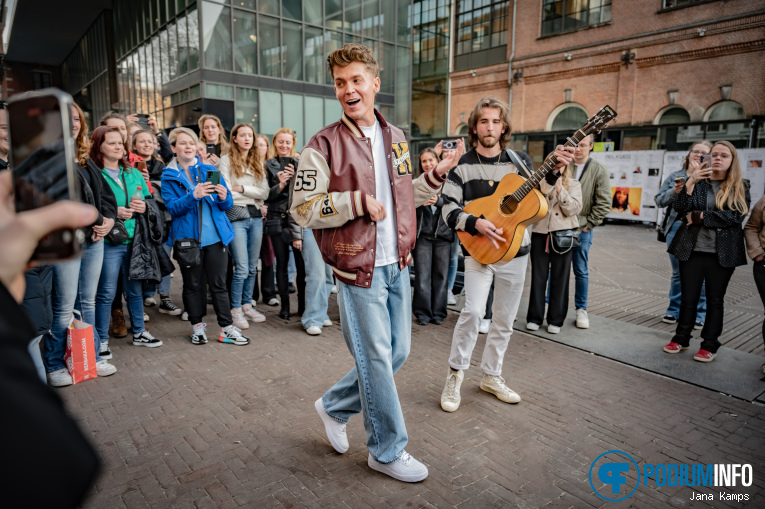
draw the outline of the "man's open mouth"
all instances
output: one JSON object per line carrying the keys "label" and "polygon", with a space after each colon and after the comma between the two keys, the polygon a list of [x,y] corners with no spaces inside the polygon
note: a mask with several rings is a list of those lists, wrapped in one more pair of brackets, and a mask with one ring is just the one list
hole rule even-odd
{"label": "man's open mouth", "polygon": [[354,100],[347,101],[346,104],[349,104],[347,105],[352,106],[360,102],[360,99],[352,99]]}

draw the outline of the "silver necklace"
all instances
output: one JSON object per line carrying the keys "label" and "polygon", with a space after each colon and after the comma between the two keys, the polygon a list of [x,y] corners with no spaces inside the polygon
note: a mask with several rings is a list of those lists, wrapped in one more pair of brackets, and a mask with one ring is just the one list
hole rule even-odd
{"label": "silver necklace", "polygon": [[[501,158],[501,154],[497,157],[497,161],[495,164],[495,168],[492,177],[488,182],[489,182],[490,186],[493,186],[495,182],[494,183],[494,178],[496,175],[498,169],[498,165],[499,161]],[[482,178],[485,174],[487,176],[481,160],[480,154],[476,151],[476,155],[477,155],[479,160],[479,164],[481,168],[481,172]]]}

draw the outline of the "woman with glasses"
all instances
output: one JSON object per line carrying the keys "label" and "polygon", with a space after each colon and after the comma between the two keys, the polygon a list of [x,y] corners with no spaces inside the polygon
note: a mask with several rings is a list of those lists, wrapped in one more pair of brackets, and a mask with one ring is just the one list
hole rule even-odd
{"label": "woman with glasses", "polygon": [[[706,140],[702,140],[692,146],[685,158],[681,169],[672,173],[666,178],[654,199],[658,207],[666,208],[663,222],[659,229],[665,237],[668,248],[681,225],[681,216],[672,208],[672,204],[682,189],[685,182],[701,164],[701,156],[709,154],[713,144]],[[672,269],[672,274],[669,295],[669,305],[662,320],[665,324],[676,324],[679,315],[681,295],[681,290],[679,268],[679,262],[673,254],[668,253]],[[706,298],[703,286],[696,312],[694,329],[702,329],[706,315]]]}
{"label": "woman with glasses", "polygon": [[668,249],[680,262],[681,300],[679,319],[675,335],[670,343],[663,348],[668,354],[676,354],[689,348],[696,310],[703,284],[706,288],[707,306],[707,317],[701,332],[702,343],[693,359],[700,362],[713,362],[720,345],[719,338],[723,329],[724,297],[735,267],[746,264],[746,251],[742,223],[749,210],[751,200],[748,181],[743,180],[739,161],[735,147],[730,142],[720,141],[713,146],[711,152],[711,166],[705,162],[695,169],[683,185],[673,204],[673,208],[681,218],[682,224]]}

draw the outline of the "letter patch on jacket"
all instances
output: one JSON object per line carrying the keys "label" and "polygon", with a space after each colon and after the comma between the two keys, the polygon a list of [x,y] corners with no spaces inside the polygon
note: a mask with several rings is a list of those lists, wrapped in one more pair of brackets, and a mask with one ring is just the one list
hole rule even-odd
{"label": "letter patch on jacket", "polygon": [[331,195],[328,194],[325,198],[321,206],[320,215],[323,218],[335,215],[337,214],[337,210],[334,208]]}
{"label": "letter patch on jacket", "polygon": [[394,157],[393,167],[397,170],[399,176],[410,175],[412,174],[412,170],[408,146],[408,142],[401,142],[397,143],[393,143],[392,146]]}
{"label": "letter patch on jacket", "polygon": [[308,214],[312,208],[314,203],[322,198],[321,196],[317,196],[297,207],[296,211],[300,216],[305,218]]}

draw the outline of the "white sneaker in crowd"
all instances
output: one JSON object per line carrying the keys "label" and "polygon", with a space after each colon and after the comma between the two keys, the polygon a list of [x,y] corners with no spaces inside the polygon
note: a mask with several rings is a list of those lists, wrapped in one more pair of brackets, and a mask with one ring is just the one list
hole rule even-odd
{"label": "white sneaker in crowd", "polygon": [[279,301],[276,297],[272,297],[268,302],[267,304],[270,306],[279,306]]}
{"label": "white sneaker in crowd", "polygon": [[590,327],[587,311],[583,309],[576,309],[576,328],[586,329]]}
{"label": "white sneaker in crowd", "polygon": [[503,378],[499,376],[485,374],[480,384],[480,388],[485,391],[493,394],[502,401],[509,403],[517,403],[521,401],[521,397],[516,393],[507,387]]}
{"label": "white sneaker in crowd", "polygon": [[252,321],[256,323],[260,323],[265,321],[266,319],[265,315],[257,311],[253,305],[244,304],[242,307],[242,311],[244,315],[247,319]]}
{"label": "white sneaker in crowd", "polygon": [[325,410],[321,397],[315,401],[315,408],[321,419],[325,428],[325,432],[330,443],[337,452],[343,454],[348,450],[349,446],[346,429],[346,423],[341,423],[330,416]]}
{"label": "white sneaker in crowd", "polygon": [[249,324],[243,313],[241,308],[231,309],[232,320],[233,318],[233,324],[240,329],[249,329]]}
{"label": "white sneaker in crowd", "polygon": [[221,329],[218,341],[224,343],[232,344],[241,346],[246,345],[250,343],[250,339],[242,335],[240,330],[234,325],[230,325]]}
{"label": "white sneaker in crowd", "polygon": [[331,289],[331,294],[336,294],[338,293],[338,289],[336,285],[333,285]]}
{"label": "white sneaker in crowd", "polygon": [[323,326],[332,326],[333,324],[333,323],[330,319],[326,319],[323,323]]}
{"label": "white sneaker in crowd", "polygon": [[96,363],[97,375],[103,377],[111,375],[117,372],[117,368],[105,360],[101,361]]}
{"label": "white sneaker in crowd", "polygon": [[192,332],[191,339],[192,344],[199,345],[207,344],[208,340],[205,331],[207,324],[203,322],[199,322],[201,323],[194,324]]}
{"label": "white sneaker in crowd", "polygon": [[540,325],[532,322],[528,322],[526,325],[526,329],[531,331],[535,331],[539,329],[540,327]]}
{"label": "white sneaker in crowd", "polygon": [[309,327],[305,329],[307,333],[308,334],[313,336],[320,335],[322,331],[321,327],[315,326],[309,326]]}
{"label": "white sneaker in crowd", "polygon": [[491,324],[491,320],[489,319],[482,319],[481,323],[479,327],[479,333],[482,334],[487,334],[490,330]]}
{"label": "white sneaker in crowd", "polygon": [[556,334],[560,333],[561,330],[559,326],[551,325],[553,324],[548,324],[547,331],[551,334]]}
{"label": "white sneaker in crowd", "polygon": [[464,372],[460,370],[455,371],[450,368],[442,394],[441,399],[441,408],[447,412],[453,412],[458,409],[461,401],[460,390],[461,384],[464,378]]}
{"label": "white sneaker in crowd", "polygon": [[150,321],[150,318],[148,314],[144,313],[143,315],[143,319],[145,323],[146,322]]}
{"label": "white sneaker in crowd", "polygon": [[53,372],[47,373],[47,378],[49,386],[57,387],[61,387],[71,385],[74,383],[72,377],[66,368],[64,368]]}
{"label": "white sneaker in crowd", "polygon": [[108,340],[100,343],[100,347],[99,356],[103,359],[107,360],[113,358],[113,356],[109,348]]}
{"label": "white sneaker in crowd", "polygon": [[447,299],[447,305],[456,305],[457,301],[455,295],[454,295],[452,290],[448,290]]}
{"label": "white sneaker in crowd", "polygon": [[185,321],[189,321],[189,319],[188,312],[184,311],[183,311],[181,315],[181,320]]}
{"label": "white sneaker in crowd", "polygon": [[148,297],[144,299],[144,305],[147,307],[151,307],[156,306],[157,302],[156,301],[153,297]]}
{"label": "white sneaker in crowd", "polygon": [[388,464],[379,463],[370,454],[368,458],[368,466],[372,469],[404,482],[418,482],[427,478],[429,472],[426,466],[404,451],[398,459]]}

